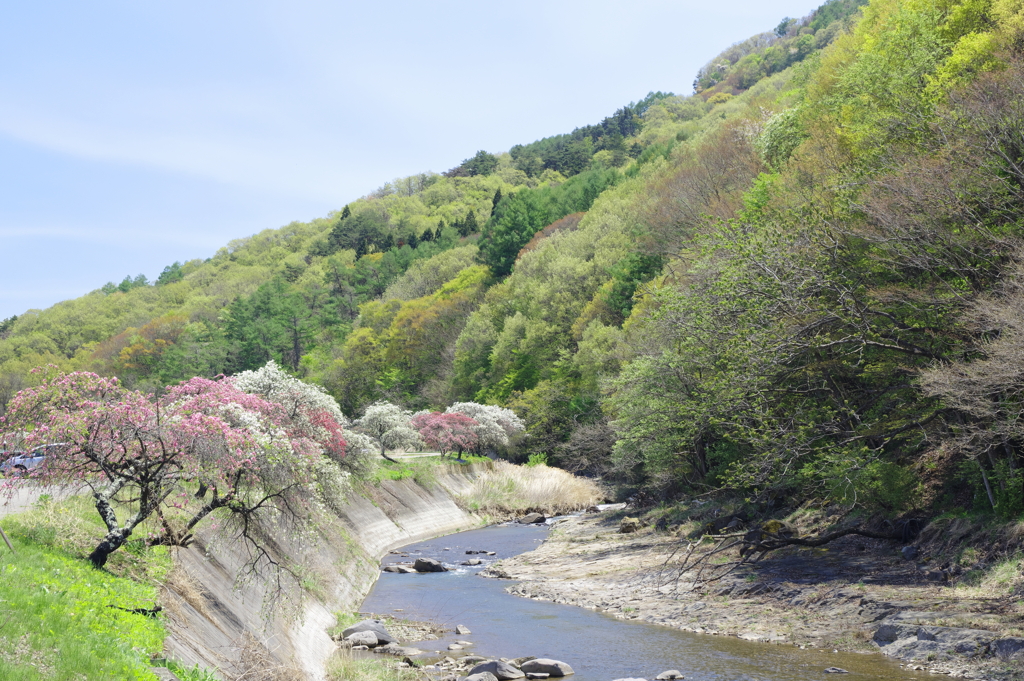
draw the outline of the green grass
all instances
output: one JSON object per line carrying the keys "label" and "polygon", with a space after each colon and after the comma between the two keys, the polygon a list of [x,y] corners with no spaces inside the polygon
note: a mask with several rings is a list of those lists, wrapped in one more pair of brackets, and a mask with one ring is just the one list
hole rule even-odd
{"label": "green grass", "polygon": [[398,661],[384,660],[371,658],[355,657],[347,651],[340,650],[328,660],[326,667],[328,681],[413,681],[418,678],[416,671],[410,668],[398,668]]}
{"label": "green grass", "polygon": [[438,474],[446,468],[465,466],[471,463],[491,461],[487,457],[470,455],[466,454],[461,461],[453,458],[435,456],[400,460],[396,463],[383,460],[379,460],[374,468],[366,474],[365,481],[378,485],[384,480],[401,480],[411,478],[418,484],[426,488],[432,488],[436,483]]}
{"label": "green grass", "polygon": [[[59,502],[45,497],[29,511],[5,518],[0,522],[17,550],[13,554],[0,542],[0,679],[7,681],[33,681],[37,679],[64,681],[156,680],[150,669],[151,659],[161,653],[166,632],[160,614],[154,619],[115,608],[153,608],[159,597],[159,587],[172,567],[172,558],[165,547],[148,548],[138,540],[112,554],[104,570],[95,570],[85,558],[104,534],[104,527],[88,498],[74,497]],[[200,668],[187,669],[168,660],[167,664],[185,681],[210,681],[215,677]],[[145,536],[145,527],[136,535]]]}
{"label": "green grass", "polygon": [[108,607],[114,605],[126,608],[152,608],[158,596],[156,587],[92,568],[90,564],[63,551],[40,545],[13,531],[11,538],[17,552],[13,555],[4,545],[0,554],[0,677],[8,681],[63,680],[156,679],[149,669],[149,658],[161,651],[166,633],[160,620]]}

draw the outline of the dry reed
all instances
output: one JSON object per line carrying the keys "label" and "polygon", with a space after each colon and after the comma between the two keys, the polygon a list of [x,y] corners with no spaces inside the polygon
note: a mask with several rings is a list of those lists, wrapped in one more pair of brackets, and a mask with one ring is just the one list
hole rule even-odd
{"label": "dry reed", "polygon": [[466,507],[473,511],[496,515],[518,512],[535,511],[555,515],[584,509],[599,502],[604,496],[597,484],[591,480],[575,476],[561,469],[543,465],[533,466],[519,466],[502,461],[496,461],[492,470],[486,471],[474,481],[471,488],[459,497],[459,501]]}

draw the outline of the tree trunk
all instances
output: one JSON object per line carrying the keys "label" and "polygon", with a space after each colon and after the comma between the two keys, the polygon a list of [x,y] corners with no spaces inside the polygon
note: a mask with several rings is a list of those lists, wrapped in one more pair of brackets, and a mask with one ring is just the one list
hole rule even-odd
{"label": "tree trunk", "polygon": [[103,567],[107,561],[109,555],[122,546],[130,535],[132,531],[128,530],[117,529],[109,532],[89,556],[88,558],[95,568],[99,569]]}
{"label": "tree trunk", "polygon": [[393,463],[399,463],[397,460],[390,457],[386,453],[386,449],[383,443],[381,443],[381,456],[387,460]]}

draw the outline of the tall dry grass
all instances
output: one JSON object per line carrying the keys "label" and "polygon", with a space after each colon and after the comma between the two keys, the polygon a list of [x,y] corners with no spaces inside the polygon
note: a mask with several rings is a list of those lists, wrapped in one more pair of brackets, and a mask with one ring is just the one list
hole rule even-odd
{"label": "tall dry grass", "polygon": [[458,497],[458,501],[469,510],[497,516],[528,511],[542,512],[548,515],[556,515],[584,509],[601,501],[605,496],[596,483],[591,480],[575,476],[561,469],[544,465],[532,466],[520,466],[502,461],[496,461],[492,470],[486,471],[474,481],[470,489]]}

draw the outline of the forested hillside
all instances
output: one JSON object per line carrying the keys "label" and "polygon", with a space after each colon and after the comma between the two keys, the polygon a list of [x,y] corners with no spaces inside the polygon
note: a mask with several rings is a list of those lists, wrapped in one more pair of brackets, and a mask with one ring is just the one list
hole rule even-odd
{"label": "forested hillside", "polygon": [[233,241],[209,259],[170,264],[155,282],[132,276],[77,299],[0,322],[0,406],[35,379],[29,369],[43,364],[118,376],[128,386],[151,390],[189,378],[256,369],[273,359],[295,375],[325,387],[351,418],[382,398],[416,410],[472,400],[511,408],[526,422],[526,433],[511,455],[540,454],[569,470],[616,478],[657,499],[729,487],[754,500],[828,498],[893,515],[924,508],[959,508],[1015,517],[1024,511],[1021,340],[1024,335],[1021,228],[1024,212],[1024,1],[1011,0],[830,0],[815,12],[733,46],[701,68],[689,97],[654,92],[594,125],[496,153],[482,151],[448,172],[397,179],[326,217]]}

